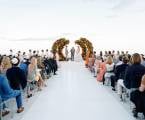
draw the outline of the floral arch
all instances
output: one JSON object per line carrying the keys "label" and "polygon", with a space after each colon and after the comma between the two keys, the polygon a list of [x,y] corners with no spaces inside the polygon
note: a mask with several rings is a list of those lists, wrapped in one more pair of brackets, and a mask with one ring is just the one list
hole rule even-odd
{"label": "floral arch", "polygon": [[64,61],[65,59],[65,57],[62,52],[63,48],[68,44],[69,44],[69,40],[68,40],[64,38],[59,38],[61,39],[56,40],[53,45],[52,48],[52,50],[54,54],[58,53],[59,57],[60,62],[61,61]]}
{"label": "floral arch", "polygon": [[85,61],[86,57],[86,56],[89,52],[89,57],[93,52],[93,45],[92,44],[88,39],[84,38],[80,38],[80,39],[75,41],[75,43],[79,45],[82,49],[82,56]]}

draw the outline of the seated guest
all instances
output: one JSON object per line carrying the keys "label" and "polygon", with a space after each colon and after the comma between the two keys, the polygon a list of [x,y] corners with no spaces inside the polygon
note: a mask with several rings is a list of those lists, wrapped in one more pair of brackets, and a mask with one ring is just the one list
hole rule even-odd
{"label": "seated guest", "polygon": [[138,99],[138,106],[137,106],[139,110],[140,108],[141,112],[143,112],[144,117],[145,115],[145,73],[144,76],[142,78],[141,84],[139,88],[140,93],[139,91],[138,95],[136,99]]}
{"label": "seated guest", "polygon": [[130,98],[133,103],[134,103],[136,108],[133,110],[133,114],[135,118],[136,116],[137,118],[139,110],[137,109],[138,101],[135,96],[137,95],[139,87],[140,87],[142,77],[145,73],[145,68],[142,64],[141,66],[141,58],[140,54],[136,53],[134,55],[133,53],[132,60],[132,65],[127,68],[125,76],[124,83],[125,87],[131,90],[131,95],[130,95],[131,97]]}
{"label": "seated guest", "polygon": [[114,72],[115,64],[113,62],[112,56],[108,56],[107,58],[106,65],[106,72],[104,76],[106,84],[107,84],[108,86],[111,81],[111,77],[115,75]]}
{"label": "seated guest", "polygon": [[94,60],[93,55],[92,53],[89,58],[88,65],[89,70],[92,72],[92,68],[94,65],[95,58]]}
{"label": "seated guest", "polygon": [[118,58],[118,59],[115,65],[116,67],[122,64],[123,62],[122,61],[122,57],[124,57],[120,55]]}
{"label": "seated guest", "polygon": [[21,91],[19,90],[15,90],[11,89],[11,86],[10,88],[9,83],[7,79],[4,75],[0,75],[0,94],[3,102],[4,101],[5,101],[12,98],[16,98],[17,107],[18,109],[17,108],[17,113],[19,113],[23,112],[24,108],[22,104],[22,100]]}
{"label": "seated guest", "polygon": [[12,68],[8,69],[6,73],[6,75],[9,81],[11,88],[15,90],[20,90],[21,88],[24,89],[26,87],[27,83],[26,75],[25,74],[23,70],[22,70],[18,67],[19,61],[19,59],[17,58],[13,58],[12,61]]}
{"label": "seated guest", "polygon": [[143,92],[145,91],[145,74],[142,78],[141,84],[139,88],[140,91]]}
{"label": "seated guest", "polygon": [[37,76],[39,76],[39,78],[38,82],[41,88],[41,86],[46,86],[45,82],[44,84],[45,77],[44,72],[45,74],[45,67],[43,62],[43,58],[39,56],[38,58],[37,56],[37,65],[38,69],[37,72]]}
{"label": "seated guest", "polygon": [[27,88],[28,97],[27,95],[28,98],[32,96],[32,92],[31,94],[32,91],[30,90],[34,89],[35,85],[34,87],[35,84],[35,82],[38,87],[38,91],[41,91],[42,90],[42,86],[46,86],[44,83],[44,82],[41,76],[40,71],[38,68],[37,60],[36,57],[32,57],[31,60],[31,61],[28,67],[28,77],[27,75],[28,79],[28,90]]}
{"label": "seated guest", "polygon": [[12,67],[12,66],[10,58],[6,56],[3,56],[2,60],[1,61],[1,66],[0,73],[6,75],[7,68],[8,69]]}
{"label": "seated guest", "polygon": [[128,59],[125,55],[123,58],[123,64],[120,65],[116,67],[115,72],[115,78],[117,82],[118,80],[117,85],[117,89],[118,95],[120,95],[121,100],[122,98],[122,92],[123,90],[121,89],[125,88],[125,87],[123,82],[125,77],[125,73],[126,69],[129,67],[128,60]]}
{"label": "seated guest", "polygon": [[145,56],[143,54],[142,57],[142,63],[141,63],[144,67],[145,65]]}
{"label": "seated guest", "polygon": [[101,59],[101,57],[100,56],[96,56],[96,57],[93,68],[94,70],[94,77],[97,77],[97,71],[99,67],[100,63],[99,59],[100,61]]}
{"label": "seated guest", "polygon": [[33,56],[30,60],[30,63],[28,67],[28,71],[27,82],[28,82],[27,89],[27,96],[28,98],[32,97],[32,93],[31,93],[34,86],[33,86],[36,81],[35,78],[36,80],[37,70],[37,59],[34,57]]}
{"label": "seated guest", "polygon": [[[6,56],[3,56],[3,58],[1,58],[0,65],[0,74],[6,76],[6,72],[7,70],[8,69],[12,67],[10,58]],[[2,116],[4,116],[10,113],[10,111],[7,107],[6,104],[3,104],[2,111]]]}
{"label": "seated guest", "polygon": [[19,66],[21,70],[22,69],[27,77],[28,74],[28,66],[30,63],[28,58],[24,58],[22,62],[21,62]]}

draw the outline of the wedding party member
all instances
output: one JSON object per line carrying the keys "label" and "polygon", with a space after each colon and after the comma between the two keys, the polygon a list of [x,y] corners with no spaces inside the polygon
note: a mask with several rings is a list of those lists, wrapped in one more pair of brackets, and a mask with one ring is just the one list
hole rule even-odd
{"label": "wedding party member", "polygon": [[68,61],[68,57],[69,51],[68,50],[68,46],[66,46],[65,49],[65,53],[66,61]]}
{"label": "wedding party member", "polygon": [[135,118],[136,117],[138,116],[138,112],[141,112],[137,109],[138,107],[137,108],[138,103],[138,99],[136,99],[138,95],[138,90],[140,86],[142,77],[145,73],[145,68],[142,64],[141,66],[141,58],[140,54],[136,53],[134,55],[133,53],[132,60],[132,65],[127,68],[124,82],[125,87],[131,90],[130,98],[133,103],[134,103],[136,108],[133,110],[133,114]]}
{"label": "wedding party member", "polygon": [[73,46],[70,52],[71,52],[71,60],[74,61],[75,52],[75,48]]}
{"label": "wedding party member", "polygon": [[0,93],[2,100],[3,101],[7,101],[7,100],[12,98],[16,98],[17,107],[18,109],[17,108],[17,113],[20,113],[24,111],[24,108],[22,104],[22,100],[21,91],[19,90],[13,90],[9,85],[9,83],[6,77],[7,76],[1,75],[0,76]]}
{"label": "wedding party member", "polygon": [[105,60],[103,61],[104,60],[100,58],[102,57],[98,58],[99,60],[97,68],[98,68],[97,71],[97,81],[101,82],[105,81],[102,79],[104,79],[104,75],[106,70],[106,61]]}
{"label": "wedding party member", "polygon": [[20,62],[18,58],[13,58],[12,61],[12,68],[9,68],[6,73],[7,78],[9,81],[11,88],[15,90],[21,90],[21,88],[24,90],[27,84],[27,81],[25,72],[18,67],[19,63]]}

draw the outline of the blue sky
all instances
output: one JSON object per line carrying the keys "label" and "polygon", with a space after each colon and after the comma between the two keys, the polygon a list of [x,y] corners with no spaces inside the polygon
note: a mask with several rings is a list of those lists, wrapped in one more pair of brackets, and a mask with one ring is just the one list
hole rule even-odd
{"label": "blue sky", "polygon": [[145,30],[145,0],[0,0],[0,40],[6,40],[37,39],[44,39],[55,38],[58,36],[65,36],[71,39],[76,39],[80,36],[85,36],[95,41],[97,40],[99,44],[109,41],[113,43],[117,40],[121,42],[120,43],[128,41],[128,43],[132,43],[132,47],[135,47],[135,42],[130,42],[139,39],[141,44],[145,38],[144,32]]}

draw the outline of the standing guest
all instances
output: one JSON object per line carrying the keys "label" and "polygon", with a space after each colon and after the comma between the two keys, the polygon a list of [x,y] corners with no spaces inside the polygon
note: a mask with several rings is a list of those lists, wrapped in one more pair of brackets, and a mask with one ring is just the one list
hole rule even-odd
{"label": "standing guest", "polygon": [[137,109],[138,103],[136,102],[138,102],[136,98],[138,92],[137,92],[139,88],[141,83],[141,79],[142,77],[145,73],[145,68],[142,64],[141,66],[141,58],[140,54],[136,53],[134,55],[133,53],[132,60],[132,65],[127,68],[124,82],[125,87],[131,90],[131,96],[130,94],[131,98],[130,96],[132,102],[134,103],[136,108],[133,110],[133,114],[135,118],[136,116],[137,118],[139,110]]}
{"label": "standing guest", "polygon": [[26,76],[23,70],[22,70],[18,67],[19,63],[20,62],[18,58],[13,58],[12,61],[12,68],[8,69],[6,73],[6,75],[9,81],[11,88],[15,90],[20,90],[22,88],[24,90],[27,84],[27,81]]}

